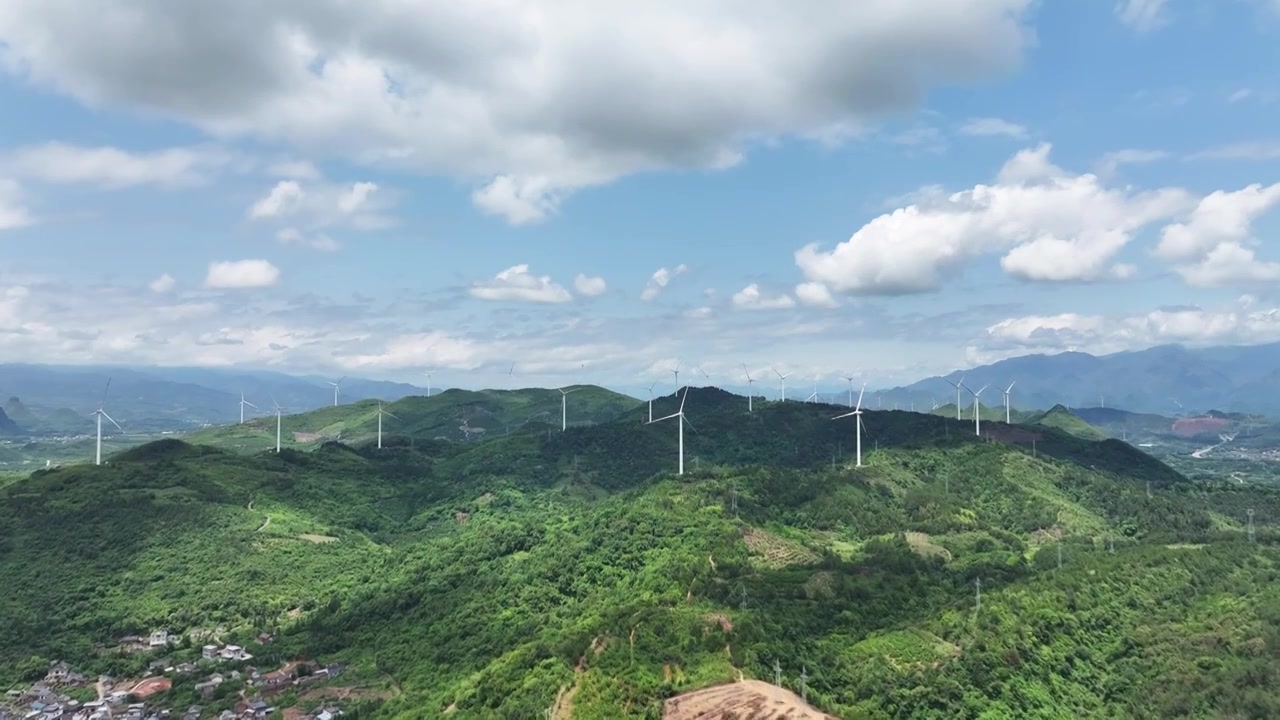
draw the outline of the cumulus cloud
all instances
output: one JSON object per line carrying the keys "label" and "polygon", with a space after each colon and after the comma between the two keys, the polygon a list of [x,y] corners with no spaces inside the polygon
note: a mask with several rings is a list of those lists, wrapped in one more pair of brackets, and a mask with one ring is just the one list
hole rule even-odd
{"label": "cumulus cloud", "polygon": [[337,251],[340,247],[339,243],[327,235],[320,233],[308,235],[294,227],[286,227],[276,232],[276,239],[284,244],[330,252]]}
{"label": "cumulus cloud", "polygon": [[149,283],[148,287],[154,292],[159,293],[167,293],[174,289],[176,285],[176,281],[169,273],[163,273]]}
{"label": "cumulus cloud", "polygon": [[572,299],[571,294],[562,286],[556,283],[548,276],[535,276],[529,272],[529,264],[520,264],[508,268],[500,272],[491,280],[473,285],[469,293],[474,297],[487,300],[533,302],[531,303],[558,303],[567,302]]}
{"label": "cumulus cloud", "polygon": [[1267,160],[1280,158],[1280,141],[1266,140],[1235,143],[1209,148],[1191,154],[1186,157],[1191,160]]}
{"label": "cumulus cloud", "polygon": [[733,295],[731,300],[735,308],[753,310],[782,309],[795,307],[795,300],[786,294],[772,295],[767,294],[761,290],[758,284],[752,283]]}
{"label": "cumulus cloud", "polygon": [[962,135],[985,137],[996,136],[1003,136],[1018,139],[1025,138],[1028,132],[1024,126],[998,118],[972,118],[959,128],[957,132]]}
{"label": "cumulus cloud", "polygon": [[1147,164],[1166,158],[1170,155],[1165,150],[1135,149],[1130,148],[1111,152],[1104,154],[1097,164],[1101,175],[1110,175],[1117,171],[1122,165]]}
{"label": "cumulus cloud", "polygon": [[17,182],[9,179],[0,178],[0,231],[18,228],[34,224],[35,220],[22,202],[21,189]]}
{"label": "cumulus cloud", "polygon": [[923,0],[850,4],[837,0],[795,6],[660,2],[625,7],[561,0],[535,7],[516,0],[496,0],[480,5],[432,0],[373,0],[357,4],[279,3],[227,0],[213,16],[185,3],[154,3],[141,13],[132,0],[103,0],[87,15],[76,0],[8,0],[0,11],[0,61],[30,81],[92,106],[144,110],[181,120],[220,137],[250,137],[377,163],[472,179],[481,187],[475,202],[516,222],[530,222],[554,212],[564,194],[634,173],[664,168],[723,167],[737,162],[749,141],[761,138],[818,137],[914,107],[932,86],[980,81],[1015,69],[1033,35],[1023,22],[1032,0]]}
{"label": "cumulus cloud", "polygon": [[1177,343],[1193,346],[1225,344],[1253,344],[1280,340],[1280,308],[1259,308],[1239,302],[1236,307],[1209,309],[1194,307],[1157,309],[1141,314],[1111,316],[1068,313],[1045,316],[1037,315],[1009,318],[993,324],[968,347],[968,362],[981,364],[1028,353],[1051,353],[1073,350],[1082,350],[1097,354],[1140,349],[1162,344]]}
{"label": "cumulus cloud", "polygon": [[574,284],[575,289],[581,294],[585,296],[597,296],[603,294],[607,288],[606,281],[601,277],[596,276],[594,277],[583,274],[578,274],[575,279]]}
{"label": "cumulus cloud", "polygon": [[204,284],[206,288],[223,289],[238,289],[261,288],[273,286],[279,281],[280,270],[265,259],[250,259],[237,261],[217,261],[210,263]]}
{"label": "cumulus cloud", "polygon": [[685,273],[688,269],[686,265],[682,263],[671,269],[665,267],[661,267],[652,274],[641,294],[641,299],[645,301],[650,301],[659,296],[675,276]]}
{"label": "cumulus cloud", "polygon": [[263,197],[255,202],[248,210],[248,216],[253,219],[258,219],[279,217],[294,212],[299,205],[305,194],[298,183],[292,180],[286,180],[278,183]]}
{"label": "cumulus cloud", "polygon": [[1118,18],[1122,23],[1139,32],[1148,32],[1158,28],[1166,22],[1164,10],[1167,0],[1122,0],[1116,6],[1115,11]]}
{"label": "cumulus cloud", "polygon": [[796,262],[808,281],[822,283],[835,292],[886,295],[924,292],[938,289],[943,274],[980,255],[1004,251],[1000,266],[1010,275],[1024,280],[1059,282],[1100,280],[1131,274],[1132,268],[1112,262],[1136,231],[1154,222],[1173,218],[1195,204],[1188,192],[1174,188],[1145,192],[1105,187],[1095,174],[1073,175],[1049,162],[1049,143],[1018,152],[999,171],[995,185],[980,185],[945,197],[927,193],[917,202],[873,219],[833,249],[825,252],[813,243],[795,252]]}
{"label": "cumulus cloud", "polygon": [[1259,261],[1251,246],[1257,244],[1252,235],[1252,223],[1280,202],[1280,182],[1266,187],[1255,183],[1235,192],[1216,191],[1203,198],[1186,221],[1165,226],[1154,252],[1156,256],[1172,264],[1189,284],[1206,287],[1223,286],[1246,282],[1269,282],[1280,279],[1280,263]]}
{"label": "cumulus cloud", "polygon": [[1241,88],[1231,93],[1227,98],[1227,102],[1233,104],[1244,100],[1248,98],[1253,94],[1251,89],[1247,88]]}
{"label": "cumulus cloud", "polygon": [[824,284],[817,282],[805,282],[798,284],[795,288],[795,294],[800,303],[806,305],[814,307],[833,308],[839,305],[828,288]]}
{"label": "cumulus cloud", "polygon": [[0,161],[0,165],[13,175],[49,183],[82,183],[112,189],[144,185],[171,187],[196,185],[208,180],[211,174],[229,164],[233,158],[229,153],[215,148],[197,147],[182,147],[151,151],[133,152],[109,146],[85,147],[58,142],[18,148]]}

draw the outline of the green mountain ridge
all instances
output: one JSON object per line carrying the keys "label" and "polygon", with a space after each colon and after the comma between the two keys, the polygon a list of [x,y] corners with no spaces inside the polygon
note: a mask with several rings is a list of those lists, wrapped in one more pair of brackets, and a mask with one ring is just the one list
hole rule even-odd
{"label": "green mountain ridge", "polygon": [[[360,711],[367,718],[538,718],[563,693],[572,693],[573,718],[655,718],[665,697],[743,676],[772,680],[776,660],[793,690],[804,667],[810,701],[842,718],[1043,717],[1264,717],[1280,711],[1269,688],[1280,666],[1280,597],[1275,589],[1280,494],[1260,489],[1195,484],[1124,442],[1084,440],[1054,427],[991,426],[995,436],[974,437],[971,424],[917,412],[867,411],[862,468],[852,466],[853,424],[830,404],[761,402],[748,414],[744,397],[699,387],[686,397],[686,474],[678,477],[675,421],[647,425],[648,407],[634,402],[610,420],[568,429],[533,422],[472,443],[436,439],[436,428],[466,405],[461,397],[389,404],[404,432],[378,450],[367,435],[376,404],[316,412],[305,428],[330,428],[353,445],[318,440],[275,454],[165,440],[113,454],[108,465],[45,469],[0,490],[0,660],[0,684],[42,673],[52,657],[119,677],[140,673],[150,658],[98,650],[124,634],[222,627],[222,640],[247,642],[263,629],[278,635],[273,645],[254,647],[260,667],[302,656],[347,663],[343,682],[391,696]],[[197,703],[193,677],[177,679],[168,696],[179,707]],[[469,416],[499,423],[545,407],[543,398],[525,407]],[[1256,511],[1257,544],[1244,542],[1245,509]],[[678,397],[655,400],[655,418],[676,411]],[[974,610],[975,581],[981,579],[982,610]]]}
{"label": "green mountain ridge", "polygon": [[1086,440],[1103,440],[1107,438],[1107,434],[1102,430],[1089,424],[1067,407],[1060,405],[1055,405],[1054,407],[1035,417],[1029,424],[1051,427]]}

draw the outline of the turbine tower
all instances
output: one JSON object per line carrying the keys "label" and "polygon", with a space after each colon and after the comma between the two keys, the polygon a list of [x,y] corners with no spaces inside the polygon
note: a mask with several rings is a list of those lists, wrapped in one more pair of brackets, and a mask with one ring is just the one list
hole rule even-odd
{"label": "turbine tower", "polygon": [[681,362],[677,361],[675,368],[668,371],[673,372],[674,378],[674,383],[677,393],[680,389],[679,378],[680,363]]}
{"label": "turbine tower", "polygon": [[982,388],[975,392],[966,388],[973,395],[974,401],[973,409],[975,425],[975,434],[980,436],[980,403],[979,399],[981,394],[989,385],[984,385]]}
{"label": "turbine tower", "polygon": [[382,403],[379,401],[377,415],[377,448],[380,449],[383,447],[382,443],[383,423],[382,419],[384,415],[399,420],[399,418],[393,414],[384,410]]}
{"label": "turbine tower", "polygon": [[963,386],[964,375],[963,374],[958,382],[952,382],[951,380],[944,378],[944,380],[955,387],[956,391],[956,419],[961,421],[961,389]]}
{"label": "turbine tower", "polygon": [[339,390],[341,382],[345,380],[345,376],[344,376],[336,381],[330,381],[329,384],[333,386],[334,392],[334,406],[337,407],[339,403]]}
{"label": "turbine tower", "polygon": [[568,390],[562,388],[558,389],[562,396],[562,432],[567,431],[567,394],[582,389],[580,385],[579,387]]}
{"label": "turbine tower", "polygon": [[241,393],[241,399],[239,403],[240,417],[239,424],[244,424],[245,416],[245,412],[244,408],[247,406],[257,409],[257,406],[247,401],[243,393]]}
{"label": "turbine tower", "polygon": [[1012,388],[1016,383],[1016,379],[1005,389],[1000,392],[1002,392],[1005,406],[1006,424],[1011,423],[1011,407],[1010,396]]}
{"label": "turbine tower", "polygon": [[817,402],[818,394],[818,379],[815,375],[814,382],[814,389],[810,396],[806,397],[806,402]]}
{"label": "turbine tower", "polygon": [[110,378],[108,378],[104,388],[102,399],[99,408],[92,413],[96,418],[96,442],[95,465],[102,465],[102,419],[105,418],[118,428],[123,433],[123,428],[105,412],[105,402],[110,383]]}
{"label": "turbine tower", "polygon": [[856,467],[862,467],[861,450],[861,438],[863,426],[861,418],[862,416],[861,404],[865,390],[865,383],[860,390],[856,405],[854,411],[837,416],[832,419],[840,419],[853,416],[855,418],[856,454]]}
{"label": "turbine tower", "polygon": [[[676,418],[678,422],[678,445],[679,449],[678,470],[679,475],[684,475],[684,426],[688,422],[683,411],[689,387],[685,387],[681,398],[681,402],[677,413],[653,420],[646,424],[651,424],[664,421],[669,419]],[[692,425],[690,422],[690,427],[692,430]]]}
{"label": "turbine tower", "polygon": [[649,397],[648,400],[648,423],[653,421],[652,407],[653,399],[653,389],[656,385],[656,382],[651,384],[648,388]]}
{"label": "turbine tower", "polygon": [[426,385],[427,397],[430,398],[432,390],[431,382],[432,372],[428,371],[424,373],[426,377],[427,384]]}
{"label": "turbine tower", "polygon": [[775,368],[771,367],[780,380],[780,401],[785,403],[785,380],[791,373],[782,374]]}
{"label": "turbine tower", "polygon": [[752,404],[753,400],[753,389],[752,387],[755,381],[750,375],[744,362],[743,365],[743,369],[747,379],[748,385],[748,409],[749,413],[753,412],[753,408]]}
{"label": "turbine tower", "polygon": [[276,412],[277,420],[277,427],[275,452],[280,454],[281,448],[282,424],[282,407],[272,398],[273,405]]}

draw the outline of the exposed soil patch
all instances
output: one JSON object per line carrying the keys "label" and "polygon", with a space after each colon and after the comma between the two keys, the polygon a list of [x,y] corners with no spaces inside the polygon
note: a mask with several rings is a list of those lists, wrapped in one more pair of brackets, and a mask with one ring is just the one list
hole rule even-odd
{"label": "exposed soil patch", "polygon": [[131,694],[141,698],[145,698],[158,693],[167,691],[171,689],[172,683],[168,678],[158,677],[146,679],[140,682],[129,691]]}
{"label": "exposed soil patch", "polygon": [[743,538],[755,563],[767,568],[781,568],[794,565],[806,565],[815,563],[820,559],[816,553],[799,543],[756,528],[748,528],[744,534]]}
{"label": "exposed soil patch", "polygon": [[309,689],[299,694],[299,698],[303,700],[333,699],[340,700],[352,699],[357,700],[369,699],[386,700],[394,696],[390,690],[366,688],[328,686]]}
{"label": "exposed soil patch", "polygon": [[1232,423],[1228,419],[1212,417],[1198,417],[1196,418],[1184,418],[1176,420],[1170,429],[1173,433],[1183,437],[1191,437],[1206,434],[1217,434],[1229,428]]}
{"label": "exposed soil patch", "polygon": [[298,538],[317,544],[325,544],[339,541],[337,537],[313,534],[300,534]]}
{"label": "exposed soil patch", "polygon": [[292,435],[295,442],[306,443],[318,441],[321,437],[321,435],[317,433],[305,432],[300,432],[294,431]]}
{"label": "exposed soil patch", "polygon": [[840,720],[835,716],[822,712],[805,703],[797,694],[758,680],[745,680],[737,682],[705,688],[668,699],[664,705],[662,720],[722,720],[728,718],[737,718],[755,720]]}

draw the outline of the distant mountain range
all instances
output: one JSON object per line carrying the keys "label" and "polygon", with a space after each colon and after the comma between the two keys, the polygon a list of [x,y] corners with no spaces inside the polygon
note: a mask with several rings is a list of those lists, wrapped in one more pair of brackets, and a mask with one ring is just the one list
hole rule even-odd
{"label": "distant mountain range", "polygon": [[[955,403],[955,389],[949,382],[963,381],[971,389],[989,386],[982,396],[984,405],[1002,405],[1001,390],[1016,382],[1011,394],[1014,408],[1048,408],[1059,404],[1074,408],[1118,408],[1139,413],[1154,413],[1166,416],[1203,413],[1213,410],[1280,415],[1280,343],[1192,349],[1174,345],[1154,347],[1147,350],[1096,356],[1081,352],[1069,352],[1053,355],[1028,355],[927,379],[906,386],[879,391],[883,403],[947,403]],[[961,402],[973,402],[967,392]]]}
{"label": "distant mountain range", "polygon": [[[246,408],[246,418],[270,413],[273,399],[293,414],[333,403],[333,390],[328,379],[309,376],[300,377],[273,372],[194,368],[158,368],[0,364],[0,398],[8,398],[3,407],[8,418],[26,433],[69,433],[92,431],[91,413],[99,407],[108,378],[112,381],[106,401],[107,412],[130,431],[184,429],[238,420],[241,394],[258,408]],[[340,398],[344,402],[372,398],[393,400],[410,395],[424,394],[426,390],[413,385],[348,377],[341,384]]]}

